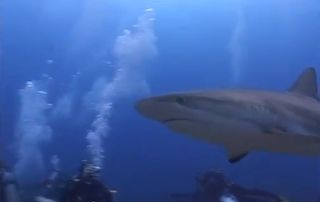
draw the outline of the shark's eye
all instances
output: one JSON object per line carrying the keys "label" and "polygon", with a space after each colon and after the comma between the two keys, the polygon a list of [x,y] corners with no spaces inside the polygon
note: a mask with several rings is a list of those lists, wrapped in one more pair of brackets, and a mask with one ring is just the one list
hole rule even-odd
{"label": "shark's eye", "polygon": [[176,103],[180,104],[184,104],[185,102],[185,101],[183,97],[177,97],[176,99]]}

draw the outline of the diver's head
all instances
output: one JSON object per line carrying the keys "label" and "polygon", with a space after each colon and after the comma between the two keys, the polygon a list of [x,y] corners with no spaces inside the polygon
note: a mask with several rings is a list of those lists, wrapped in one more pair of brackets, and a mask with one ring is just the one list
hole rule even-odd
{"label": "diver's head", "polygon": [[197,178],[199,184],[201,188],[206,189],[214,190],[219,191],[217,190],[222,190],[228,187],[230,183],[229,181],[222,172],[216,171],[208,171],[201,176]]}
{"label": "diver's head", "polygon": [[101,167],[100,169],[100,167],[88,162],[89,161],[82,161],[82,163],[80,169],[80,177],[88,179],[92,178],[96,178],[100,176]]}

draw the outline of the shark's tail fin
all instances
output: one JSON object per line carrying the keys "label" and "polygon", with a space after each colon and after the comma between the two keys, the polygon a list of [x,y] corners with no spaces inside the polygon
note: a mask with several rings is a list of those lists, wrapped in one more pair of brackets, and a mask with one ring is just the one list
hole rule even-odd
{"label": "shark's tail fin", "polygon": [[289,91],[307,96],[313,97],[314,98],[318,98],[317,80],[316,76],[316,72],[315,68],[311,67],[309,67],[304,71],[291,87],[289,90]]}

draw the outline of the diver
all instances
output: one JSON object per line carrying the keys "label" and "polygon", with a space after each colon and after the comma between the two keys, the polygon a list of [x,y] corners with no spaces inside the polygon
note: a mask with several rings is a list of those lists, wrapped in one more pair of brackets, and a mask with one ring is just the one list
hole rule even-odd
{"label": "diver", "polygon": [[7,169],[4,163],[5,162],[0,161],[0,201],[3,202],[20,202],[20,199],[17,187],[17,183],[15,179],[13,174]]}
{"label": "diver", "polygon": [[[197,190],[193,193],[178,193],[172,194],[172,199],[173,197],[174,201],[181,202],[221,202],[224,196],[228,196],[229,198],[233,197],[234,198],[231,194],[227,192],[227,188],[230,184],[232,182],[229,182],[226,178],[223,173],[214,171],[210,171],[201,175],[196,178],[197,186]],[[224,200],[227,201],[236,201],[234,200]]]}
{"label": "diver", "polygon": [[197,188],[195,192],[190,194],[172,194],[172,198],[176,201],[183,202],[222,202],[226,201],[233,202],[283,202],[287,201],[287,200],[275,194],[267,192],[262,190],[254,189],[248,189],[241,186],[230,181],[222,172],[214,171],[209,171],[196,178],[197,184]]}
{"label": "diver", "polygon": [[192,202],[211,202],[215,201],[220,202],[227,198],[231,201],[244,202],[281,202],[286,201],[279,196],[262,190],[256,189],[248,189],[243,187],[228,180],[223,173],[215,171],[208,171],[201,176],[197,178],[198,184],[198,189],[194,195]]}
{"label": "diver", "polygon": [[200,176],[199,175],[196,179],[198,185],[198,189],[197,190],[192,198],[192,202],[203,202],[220,201],[220,200],[226,193],[226,189],[230,184],[230,183],[225,177],[223,173],[214,171],[209,171]]}
{"label": "diver", "polygon": [[113,200],[112,191],[106,186],[98,179],[100,175],[100,168],[86,161],[83,161],[79,170],[79,174],[75,177],[67,184],[64,192],[62,195],[60,202],[93,202],[91,201],[98,202],[112,202]]}

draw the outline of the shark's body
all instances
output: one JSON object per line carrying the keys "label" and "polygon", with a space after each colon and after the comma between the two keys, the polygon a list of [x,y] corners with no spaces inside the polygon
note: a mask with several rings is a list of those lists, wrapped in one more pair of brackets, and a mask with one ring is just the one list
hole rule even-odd
{"label": "shark's body", "polygon": [[137,105],[137,110],[147,117],[161,122],[173,130],[182,133],[213,143],[223,145],[229,153],[229,161],[236,162],[246,155],[249,151],[256,150],[308,155],[320,155],[320,103],[317,97],[317,89],[315,71],[313,68],[308,68],[300,77],[290,89],[288,92],[275,92],[252,90],[224,90],[204,91],[181,93],[175,93],[141,100]]}

